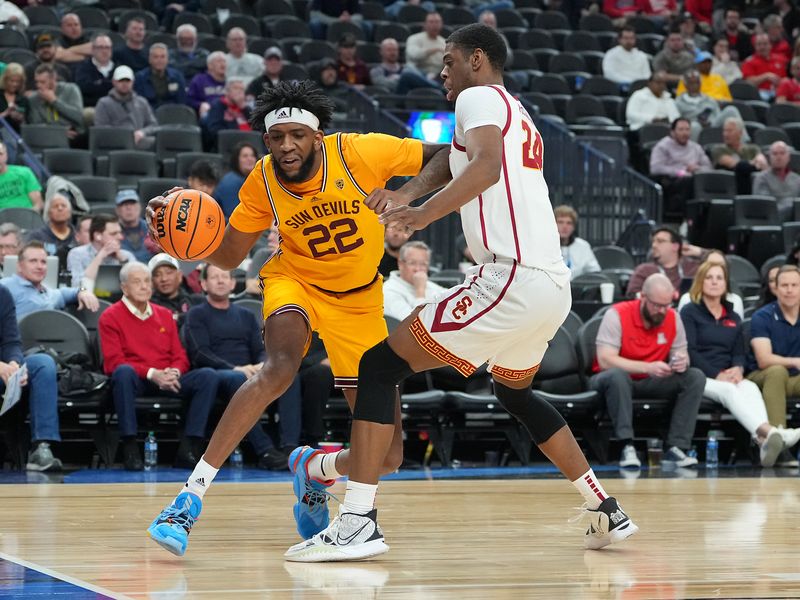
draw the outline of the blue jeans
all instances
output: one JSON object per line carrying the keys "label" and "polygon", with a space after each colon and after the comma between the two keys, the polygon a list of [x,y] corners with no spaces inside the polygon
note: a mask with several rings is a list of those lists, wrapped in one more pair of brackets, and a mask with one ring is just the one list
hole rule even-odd
{"label": "blue jeans", "polygon": [[[27,390],[30,412],[31,429],[32,441],[60,441],[57,400],[58,396],[56,366],[54,361],[50,356],[43,354],[35,354],[23,359],[28,371],[28,382],[23,391]],[[0,392],[4,391],[5,387],[0,381]]]}
{"label": "blue jeans", "polygon": [[184,422],[184,436],[205,438],[208,418],[217,396],[219,378],[215,370],[208,368],[203,368],[189,371],[180,378],[181,389],[177,394],[159,389],[154,383],[139,377],[133,367],[123,364],[116,368],[112,374],[112,392],[121,437],[129,437],[137,435],[136,398],[143,395],[159,395],[177,397],[190,400]]}
{"label": "blue jeans", "polygon": [[[287,391],[277,399],[278,405],[278,420],[281,444],[283,446],[298,446],[301,424],[301,408],[302,398],[299,377],[296,376]],[[227,402],[246,380],[245,375],[239,371],[229,370],[216,370],[219,380],[219,389],[220,395]],[[262,428],[259,422],[248,433],[246,438],[253,447],[258,457],[275,447],[274,443]]]}

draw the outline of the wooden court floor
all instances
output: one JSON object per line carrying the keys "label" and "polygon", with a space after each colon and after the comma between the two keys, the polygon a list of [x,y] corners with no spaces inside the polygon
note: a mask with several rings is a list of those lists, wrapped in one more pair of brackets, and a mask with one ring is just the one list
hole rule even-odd
{"label": "wooden court floor", "polygon": [[[111,597],[151,599],[306,598],[359,599],[365,598],[554,599],[779,598],[800,597],[800,487],[796,478],[760,478],[746,479],[667,479],[607,480],[607,490],[617,496],[642,530],[622,545],[601,551],[583,551],[581,526],[568,522],[581,500],[570,484],[561,480],[388,481],[379,492],[379,518],[392,551],[370,562],[308,565],[283,562],[282,552],[297,539],[290,513],[294,500],[288,483],[219,483],[207,494],[204,514],[192,533],[188,553],[182,560],[163,551],[145,536],[149,521],[176,492],[177,484],[0,485],[0,557]],[[341,481],[333,492],[344,494]]]}

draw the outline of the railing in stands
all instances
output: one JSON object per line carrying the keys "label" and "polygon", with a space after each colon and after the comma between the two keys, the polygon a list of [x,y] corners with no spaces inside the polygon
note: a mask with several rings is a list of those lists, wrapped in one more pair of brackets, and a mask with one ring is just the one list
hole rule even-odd
{"label": "railing in stands", "polygon": [[8,154],[8,163],[29,166],[39,180],[44,184],[51,175],[50,171],[44,165],[25,142],[20,135],[8,122],[5,118],[0,117],[0,138],[6,147]]}

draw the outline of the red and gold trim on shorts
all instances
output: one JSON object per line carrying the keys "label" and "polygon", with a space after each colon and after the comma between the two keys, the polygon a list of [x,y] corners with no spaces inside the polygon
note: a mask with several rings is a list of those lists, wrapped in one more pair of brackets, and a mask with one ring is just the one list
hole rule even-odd
{"label": "red and gold trim on shorts", "polygon": [[540,363],[527,369],[521,370],[510,369],[496,365],[492,366],[489,370],[493,375],[506,380],[515,381],[522,380],[535,375],[538,371],[540,367]]}
{"label": "red and gold trim on shorts", "polygon": [[436,341],[427,330],[419,318],[417,318],[410,324],[410,331],[419,345],[433,357],[451,366],[461,373],[464,377],[468,377],[478,368],[464,359],[454,354]]}
{"label": "red and gold trim on shorts", "polygon": [[356,389],[358,384],[358,377],[334,377],[334,387],[338,389]]}

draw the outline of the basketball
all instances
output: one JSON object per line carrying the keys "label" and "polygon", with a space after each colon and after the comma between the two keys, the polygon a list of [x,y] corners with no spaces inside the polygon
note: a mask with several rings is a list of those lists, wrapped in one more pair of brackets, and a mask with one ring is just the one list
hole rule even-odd
{"label": "basketball", "polygon": [[200,260],[212,254],[219,246],[223,238],[225,223],[224,215],[221,208],[214,198],[203,192],[192,189],[185,189],[166,196],[167,204],[156,211],[152,221],[157,234],[157,240],[165,252],[180,260]]}

